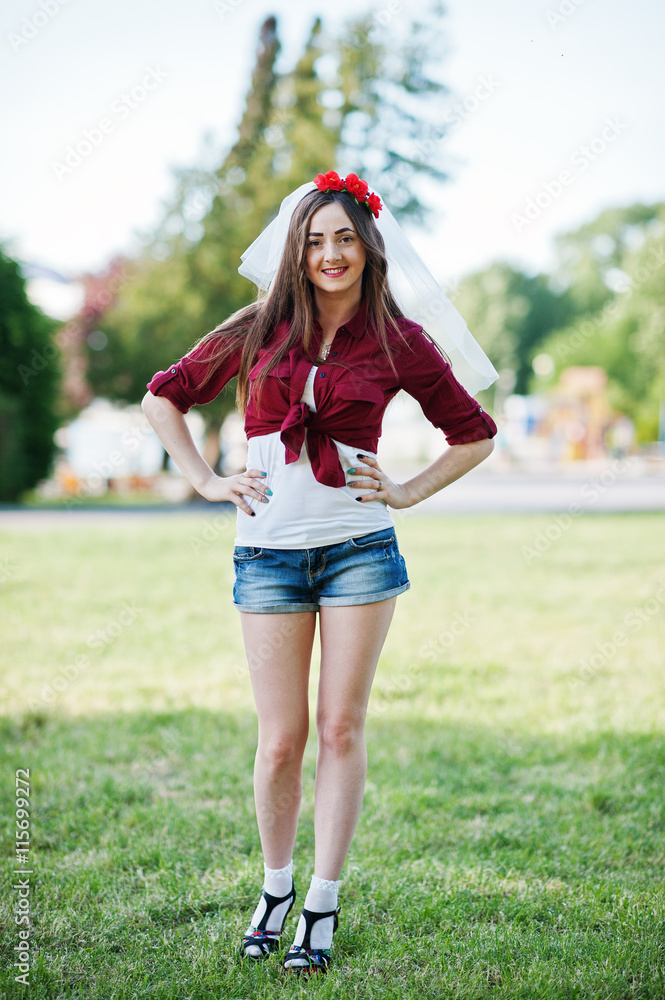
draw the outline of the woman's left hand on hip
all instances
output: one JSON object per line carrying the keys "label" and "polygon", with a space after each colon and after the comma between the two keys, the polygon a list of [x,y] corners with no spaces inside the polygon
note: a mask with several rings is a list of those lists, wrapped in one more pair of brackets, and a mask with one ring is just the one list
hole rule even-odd
{"label": "woman's left hand on hip", "polygon": [[345,485],[352,489],[373,489],[372,493],[356,497],[357,501],[364,503],[380,500],[384,501],[388,506],[398,509],[410,507],[412,502],[404,485],[394,483],[379,466],[376,459],[368,455],[358,454],[358,462],[352,472],[347,471],[353,478]]}

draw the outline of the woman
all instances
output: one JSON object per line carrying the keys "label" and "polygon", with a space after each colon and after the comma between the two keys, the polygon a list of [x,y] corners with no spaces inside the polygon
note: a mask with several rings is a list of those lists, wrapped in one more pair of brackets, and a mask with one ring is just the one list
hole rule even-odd
{"label": "woman", "polygon": [[[279,216],[285,240],[265,239],[246,253],[274,257],[264,270],[272,281],[268,295],[241,310],[203,339],[179,363],[153,377],[142,408],[174,461],[200,494],[210,501],[230,501],[237,506],[234,603],[239,610],[260,729],[254,775],[256,813],[264,859],[264,889],[242,943],[246,956],[261,959],[275,949],[296,896],[291,866],[302,792],[302,761],[308,734],[308,682],[317,611],[319,615],[321,659],[316,718],[318,745],[315,786],[315,868],[285,967],[295,971],[326,972],[337,922],[340,877],[361,811],[367,763],[363,726],[375,670],[399,594],[410,587],[389,510],[410,507],[462,476],[491,454],[496,425],[453,375],[445,356],[419,325],[403,317],[389,287],[386,248],[377,224],[382,201],[353,173],[342,179],[332,170],[294,194],[288,212]],[[445,432],[450,447],[429,467],[405,483],[394,482],[375,457],[384,409],[400,388],[415,396],[427,417]],[[224,478],[217,476],[196,450],[182,415],[193,405],[208,402],[235,376],[248,439],[247,472]]]}

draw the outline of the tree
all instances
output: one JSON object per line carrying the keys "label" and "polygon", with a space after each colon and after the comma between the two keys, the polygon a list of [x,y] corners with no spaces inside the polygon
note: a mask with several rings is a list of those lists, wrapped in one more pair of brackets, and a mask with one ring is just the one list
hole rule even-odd
{"label": "tree", "polygon": [[[400,176],[397,166],[440,179],[445,176],[419,153],[418,140],[433,130],[422,103],[446,90],[423,70],[438,54],[436,34],[418,25],[392,46],[380,40],[367,18],[349,26],[340,37],[328,35],[317,17],[301,56],[291,71],[279,74],[274,67],[279,48],[276,20],[271,17],[261,27],[255,67],[236,141],[217,169],[197,168],[178,172],[176,195],[143,255],[130,266],[130,275],[115,304],[98,326],[109,338],[104,350],[89,352],[90,380],[96,392],[116,400],[139,401],[159,359],[165,365],[185,354],[195,340],[249,301],[254,287],[237,273],[240,255],[275,214],[282,199],[298,185],[336,164],[362,172],[371,184],[381,179],[386,196],[394,196],[396,213],[417,217],[420,201]],[[212,442],[225,414],[234,406],[232,386],[204,409]],[[398,122],[404,147],[400,152],[394,143]]]}
{"label": "tree", "polygon": [[0,501],[17,501],[23,492],[37,484],[49,471],[55,450],[54,434],[58,424],[56,401],[60,374],[57,348],[51,339],[56,325],[28,300],[23,279],[17,262],[0,250],[0,353],[3,363],[0,369]]}
{"label": "tree", "polygon": [[472,333],[477,334],[484,348],[498,370],[507,369],[515,373],[514,391],[521,394],[527,391],[532,371],[531,364],[534,355],[549,332],[566,322],[571,313],[571,307],[567,293],[558,294],[552,290],[549,277],[543,274],[530,277],[507,264],[496,263],[463,279],[454,298],[456,306],[464,317]]}
{"label": "tree", "polygon": [[441,141],[446,134],[448,117],[446,106],[449,90],[439,78],[444,46],[442,31],[444,8],[435,2],[423,19],[404,25],[402,13],[392,32],[395,17],[389,9],[351,22],[346,28],[338,46],[340,89],[345,97],[341,109],[341,140],[338,154],[343,167],[365,177],[382,193],[396,217],[422,223],[427,214],[419,179],[424,178],[443,183],[448,177],[437,161]]}
{"label": "tree", "polygon": [[[569,238],[572,246],[587,246],[587,265],[582,272],[585,277],[593,276],[592,287],[598,288],[598,275],[607,292],[596,295],[594,301],[603,303],[594,310],[577,311],[570,323],[552,332],[539,349],[553,359],[552,380],[556,379],[564,367],[575,365],[598,365],[608,373],[608,397],[615,410],[631,417],[636,425],[638,441],[647,442],[657,439],[660,412],[665,400],[665,203],[646,206],[638,205],[610,210]],[[592,296],[580,277],[576,277],[577,302],[592,302]]]}
{"label": "tree", "polygon": [[647,205],[637,203],[626,207],[614,207],[601,212],[597,218],[575,230],[557,237],[555,241],[558,263],[553,274],[559,286],[567,288],[574,313],[578,316],[596,313],[612,298],[626,261],[630,260],[635,249],[639,248],[660,225],[659,217],[662,206],[657,204]]}

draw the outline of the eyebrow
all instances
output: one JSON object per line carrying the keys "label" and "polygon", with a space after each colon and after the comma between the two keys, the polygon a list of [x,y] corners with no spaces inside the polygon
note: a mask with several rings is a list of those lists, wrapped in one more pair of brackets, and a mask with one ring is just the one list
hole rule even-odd
{"label": "eyebrow", "polygon": [[[354,230],[349,227],[343,227],[343,228],[335,231],[335,236],[344,232],[354,232]],[[323,236],[324,234],[320,232],[311,232],[307,235],[312,236]]]}

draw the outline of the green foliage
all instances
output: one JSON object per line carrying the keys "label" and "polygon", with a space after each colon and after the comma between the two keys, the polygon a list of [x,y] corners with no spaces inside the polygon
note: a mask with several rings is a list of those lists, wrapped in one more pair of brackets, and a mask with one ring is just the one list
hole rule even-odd
{"label": "green foliage", "polygon": [[48,318],[28,300],[25,290],[25,282],[15,261],[0,250],[0,356],[2,360],[0,371],[0,501],[14,501],[48,474],[55,448],[53,436],[58,424],[56,400],[59,377],[58,350],[51,338],[57,324]]}
{"label": "green foliage", "polygon": [[[236,142],[219,165],[180,171],[172,204],[113,306],[98,325],[109,338],[105,350],[89,352],[89,378],[95,393],[114,399],[139,401],[153,372],[179,358],[204,334],[254,298],[255,287],[237,272],[240,256],[276,213],[282,199],[299,184],[334,166],[362,174],[389,199],[396,213],[417,217],[422,207],[410,180],[419,173],[441,180],[445,175],[418,152],[432,132],[432,102],[446,91],[427,70],[440,55],[437,33],[429,26],[400,22],[400,36],[391,42],[366,18],[347,25],[338,37],[327,33],[317,17],[303,51],[292,70],[278,74],[274,66],[280,48],[275,17],[270,17],[261,28],[256,62]],[[232,386],[203,411],[215,426],[234,404]]]}
{"label": "green foliage", "polygon": [[550,331],[566,322],[571,313],[571,304],[568,295],[553,292],[547,275],[528,276],[506,264],[496,263],[485,270],[468,276],[461,282],[454,303],[497,368],[515,371],[515,393],[526,393],[531,371],[531,360],[536,349]]}
{"label": "green foliage", "polygon": [[[612,208],[601,213],[595,220],[557,238],[558,264],[552,275],[541,274],[531,277],[506,264],[496,263],[463,279],[454,302],[497,368],[515,371],[515,393],[542,392],[555,383],[564,368],[577,365],[602,367],[607,373],[610,406],[635,420],[639,442],[648,442],[657,439],[660,409],[665,399],[665,203]],[[532,363],[536,353],[550,355],[555,365],[547,381],[534,375]]]}
{"label": "green foliage", "polygon": [[603,213],[596,221],[563,241],[562,246],[581,247],[577,264],[584,262],[582,274],[576,271],[569,292],[577,303],[595,303],[597,309],[581,311],[576,307],[574,320],[551,334],[539,347],[555,361],[554,378],[563,368],[573,365],[598,365],[608,373],[611,405],[635,420],[639,440],[645,442],[657,439],[659,411],[665,397],[665,203],[651,206],[636,205]]}
{"label": "green foliage", "polygon": [[557,280],[567,287],[572,300],[576,317],[596,313],[612,298],[613,292],[608,277],[614,272],[622,269],[645,239],[659,229],[663,206],[636,204],[626,207],[616,207],[605,210],[594,220],[576,230],[557,237],[555,243],[559,262],[555,272]]}
{"label": "green foliage", "polygon": [[338,157],[344,168],[367,178],[381,193],[396,216],[422,223],[432,212],[423,202],[419,179],[422,175],[442,183],[448,177],[437,161],[438,143],[445,134],[445,100],[449,91],[439,78],[444,48],[443,29],[443,11],[437,3],[422,20],[412,19],[405,31],[401,12],[393,33],[390,28],[393,18],[389,16],[387,30],[377,28],[376,15],[362,18],[347,25],[339,47],[338,67],[340,86],[345,98],[342,108],[341,146]]}

